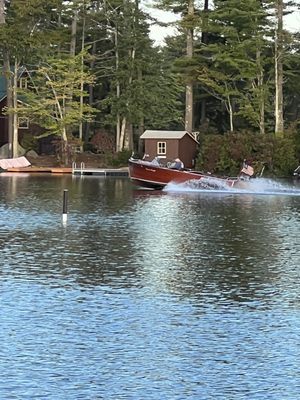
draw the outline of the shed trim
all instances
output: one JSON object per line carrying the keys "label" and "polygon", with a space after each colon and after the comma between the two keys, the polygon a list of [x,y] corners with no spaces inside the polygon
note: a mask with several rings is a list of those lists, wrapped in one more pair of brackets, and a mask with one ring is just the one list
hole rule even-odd
{"label": "shed trim", "polygon": [[177,131],[157,130],[147,130],[139,137],[142,139],[156,139],[160,140],[173,139],[181,139],[186,135],[190,136],[197,144],[199,143],[192,134],[187,131]]}

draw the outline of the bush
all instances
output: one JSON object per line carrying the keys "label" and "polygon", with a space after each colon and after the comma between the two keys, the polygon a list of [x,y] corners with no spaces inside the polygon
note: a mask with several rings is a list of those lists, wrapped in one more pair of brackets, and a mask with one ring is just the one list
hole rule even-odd
{"label": "bush", "polygon": [[126,166],[128,165],[128,161],[130,157],[132,152],[129,150],[123,150],[123,151],[113,154],[108,155],[107,159],[107,163],[112,166],[115,167],[121,167]]}
{"label": "bush", "polygon": [[25,133],[27,134],[24,134],[20,143],[20,144],[26,151],[33,150],[37,152],[38,150],[38,141],[36,137],[30,133]]}
{"label": "bush", "polygon": [[99,154],[113,153],[115,149],[115,142],[113,138],[107,132],[99,131],[93,135],[93,136],[90,141],[91,146],[92,144],[93,151],[94,151]]}
{"label": "bush", "polygon": [[297,147],[293,136],[287,134],[285,138],[278,138],[268,135],[261,135],[250,132],[240,132],[238,133],[228,133],[224,135],[209,135],[203,137],[199,154],[196,163],[196,168],[218,174],[225,174],[231,176],[237,175],[240,169],[244,159],[250,161],[257,174],[265,167],[268,174],[279,176],[290,176],[297,165],[296,151]]}
{"label": "bush", "polygon": [[274,141],[273,162],[273,171],[276,176],[286,176],[291,175],[296,165],[297,167],[296,148],[295,143],[289,138],[281,138]]}

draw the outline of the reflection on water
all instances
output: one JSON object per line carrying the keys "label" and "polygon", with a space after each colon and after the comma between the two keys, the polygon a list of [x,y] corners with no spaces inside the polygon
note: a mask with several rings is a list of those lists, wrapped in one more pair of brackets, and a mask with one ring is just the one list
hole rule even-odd
{"label": "reflection on water", "polygon": [[[297,195],[269,195],[195,192],[189,193],[136,190],[126,178],[120,179],[92,177],[2,175],[0,179],[0,250],[1,329],[0,398],[7,399],[171,399],[297,399],[300,387],[299,370],[300,361],[299,342],[300,325],[299,306],[299,245],[300,203]],[[63,189],[69,189],[69,215],[66,227],[61,220]]]}

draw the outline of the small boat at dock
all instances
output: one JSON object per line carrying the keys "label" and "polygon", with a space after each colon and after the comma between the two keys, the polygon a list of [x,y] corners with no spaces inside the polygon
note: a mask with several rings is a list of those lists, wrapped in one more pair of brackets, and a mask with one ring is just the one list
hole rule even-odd
{"label": "small boat at dock", "polygon": [[219,189],[230,188],[245,189],[248,185],[250,178],[254,172],[252,167],[244,164],[238,177],[221,177],[199,171],[184,168],[178,169],[172,168],[172,164],[164,166],[159,163],[156,158],[152,161],[147,161],[139,159],[135,159],[131,157],[128,162],[129,170],[129,176],[132,182],[138,186],[139,186],[151,189],[160,190],[167,186],[170,183],[181,184],[186,183],[192,185],[190,186],[206,189]]}

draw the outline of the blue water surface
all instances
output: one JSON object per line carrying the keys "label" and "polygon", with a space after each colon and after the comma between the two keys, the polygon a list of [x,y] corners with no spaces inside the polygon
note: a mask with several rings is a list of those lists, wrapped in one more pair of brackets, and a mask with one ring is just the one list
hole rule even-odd
{"label": "blue water surface", "polygon": [[[0,399],[147,399],[151,400],[216,399],[300,399],[300,292],[299,255],[300,201],[295,187],[288,194],[273,192],[263,196],[256,193],[211,193],[175,191],[151,192],[134,188],[127,178],[2,175],[0,179],[0,298],[1,302]],[[69,210],[67,223],[62,223],[62,193],[65,188],[69,194]]]}

